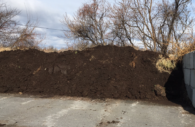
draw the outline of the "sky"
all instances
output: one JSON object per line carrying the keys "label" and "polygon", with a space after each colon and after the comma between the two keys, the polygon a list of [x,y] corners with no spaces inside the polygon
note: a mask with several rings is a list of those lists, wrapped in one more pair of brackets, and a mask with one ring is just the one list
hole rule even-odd
{"label": "sky", "polygon": [[[62,21],[65,14],[69,16],[73,16],[78,9],[83,5],[83,3],[89,2],[90,0],[41,0],[4,0],[8,7],[13,8],[20,10],[20,14],[14,18],[15,20],[20,22],[21,24],[25,24],[27,21],[28,14],[31,20],[31,21],[36,22],[38,19],[38,24],[37,26],[49,28],[58,29],[66,29],[64,25],[60,22]],[[65,39],[64,40],[63,31],[52,30],[37,28],[36,31],[46,36],[46,39],[43,41],[41,46],[52,46],[59,49],[62,48],[66,47],[67,41],[69,40]]]}
{"label": "sky", "polygon": [[[81,5],[85,2],[88,2],[85,0],[54,0],[8,0],[4,0],[8,7],[13,8],[20,10],[20,14],[19,15],[15,17],[15,20],[21,22],[19,23],[24,24],[27,22],[28,16],[32,22],[34,22],[38,21],[38,26],[49,28],[59,29],[63,29],[65,27],[64,26],[61,22],[63,19],[64,14],[66,13],[70,16],[74,14]],[[59,49],[65,47],[66,47],[66,41],[63,37],[63,33],[62,31],[52,30],[37,28],[36,31],[46,36],[45,40],[42,42],[42,46],[49,46],[51,45]]]}
{"label": "sky", "polygon": [[[76,11],[83,5],[83,3],[89,2],[90,0],[41,0],[1,0],[6,3],[8,7],[13,8],[20,10],[20,14],[14,18],[16,19],[15,20],[21,22],[19,23],[24,24],[27,22],[28,16],[28,14],[31,20],[31,21],[36,22],[38,19],[38,24],[37,26],[49,28],[58,29],[64,29],[65,27],[61,22],[65,13],[69,16],[73,16]],[[61,48],[65,48],[68,40],[64,39],[62,31],[44,29],[40,28],[37,28],[36,31],[46,36],[46,39],[43,41],[41,46],[52,46],[59,49]],[[114,4],[114,0],[109,0],[107,1]],[[193,0],[192,5],[194,5],[195,1],[195,0]]]}

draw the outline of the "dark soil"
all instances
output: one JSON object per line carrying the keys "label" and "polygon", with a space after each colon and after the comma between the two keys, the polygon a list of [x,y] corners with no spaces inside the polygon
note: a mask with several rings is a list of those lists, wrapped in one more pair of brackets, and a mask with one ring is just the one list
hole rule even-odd
{"label": "dark soil", "polygon": [[[33,49],[23,51],[19,50],[15,51],[6,51],[0,53],[0,93],[17,93],[22,92],[23,94],[44,95],[61,95],[82,97],[97,98],[133,99],[154,100],[180,100],[184,97],[185,93],[183,81],[183,73],[181,68],[175,71],[173,71],[171,75],[165,72],[162,73],[157,70],[155,64],[158,58],[159,54],[151,51],[140,51],[136,50],[131,47],[101,46],[100,46],[82,51],[68,51],[61,53],[46,53]],[[154,86],[158,84],[166,87],[167,97],[157,96],[154,91]]]}

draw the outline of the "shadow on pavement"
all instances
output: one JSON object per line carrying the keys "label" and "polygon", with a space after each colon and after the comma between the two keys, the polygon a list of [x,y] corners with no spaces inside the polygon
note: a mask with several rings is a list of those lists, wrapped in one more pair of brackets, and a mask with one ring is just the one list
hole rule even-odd
{"label": "shadow on pavement", "polygon": [[166,95],[167,99],[172,102],[180,105],[184,108],[183,109],[195,115],[195,109],[192,104],[192,103],[189,98],[187,93],[184,81],[184,76],[182,67],[182,63],[180,60],[178,63],[177,61],[176,69],[174,69],[171,73],[169,78],[168,79],[168,80],[165,85]]}

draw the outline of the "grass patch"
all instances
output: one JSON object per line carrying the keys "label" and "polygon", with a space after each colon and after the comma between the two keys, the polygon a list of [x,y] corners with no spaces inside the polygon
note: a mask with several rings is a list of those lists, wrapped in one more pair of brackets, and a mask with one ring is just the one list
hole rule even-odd
{"label": "grass patch", "polygon": [[161,55],[159,55],[159,60],[157,61],[156,66],[160,72],[164,72],[162,71],[170,73],[172,70],[176,69],[176,61],[172,60],[169,58],[165,58]]}

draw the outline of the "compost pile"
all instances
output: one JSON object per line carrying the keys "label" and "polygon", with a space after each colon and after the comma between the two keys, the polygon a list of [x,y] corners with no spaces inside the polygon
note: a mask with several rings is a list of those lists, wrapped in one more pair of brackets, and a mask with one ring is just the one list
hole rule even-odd
{"label": "compost pile", "polygon": [[[96,46],[98,47],[91,48],[81,51],[67,51],[60,53],[45,53],[41,51],[33,49],[23,51],[21,50],[0,52],[0,93],[17,93],[21,92],[25,94],[42,95],[60,95],[95,98],[105,98],[128,99],[164,100],[178,98],[183,94],[184,88],[182,84],[183,76],[182,69],[178,69],[171,74],[164,72],[159,72],[156,67],[155,64],[159,57],[159,53],[148,51],[140,51],[130,47],[104,46]],[[166,88],[166,97],[156,95],[154,88],[156,84]]]}

